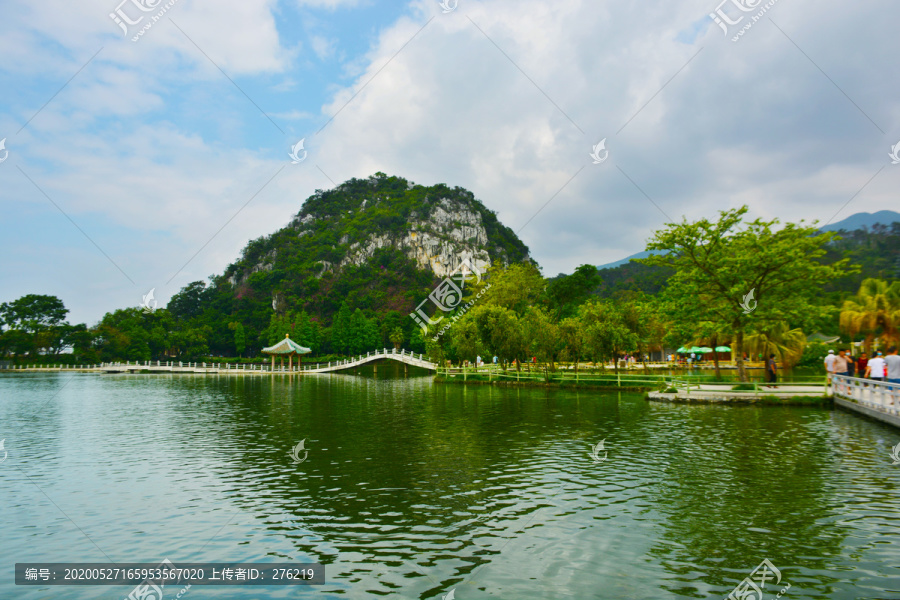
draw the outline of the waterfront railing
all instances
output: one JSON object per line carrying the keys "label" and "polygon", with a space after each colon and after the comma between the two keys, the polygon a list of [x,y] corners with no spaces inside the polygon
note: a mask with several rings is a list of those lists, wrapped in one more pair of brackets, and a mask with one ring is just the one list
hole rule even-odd
{"label": "waterfront railing", "polygon": [[862,406],[890,415],[900,415],[900,384],[839,375],[835,375],[832,382],[833,394],[837,397],[854,402]]}

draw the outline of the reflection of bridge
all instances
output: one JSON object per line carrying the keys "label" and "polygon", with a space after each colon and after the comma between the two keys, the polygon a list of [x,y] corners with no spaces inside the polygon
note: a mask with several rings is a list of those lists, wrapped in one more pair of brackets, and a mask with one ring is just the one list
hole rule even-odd
{"label": "reflection of bridge", "polygon": [[352,358],[324,363],[296,365],[291,368],[280,366],[273,368],[266,364],[243,364],[183,362],[171,361],[140,361],[121,363],[105,363],[90,370],[108,373],[148,372],[236,374],[319,373],[339,372],[380,360],[389,359],[413,366],[434,371],[436,366],[420,354],[416,355],[405,350],[384,349],[380,351],[374,351]]}

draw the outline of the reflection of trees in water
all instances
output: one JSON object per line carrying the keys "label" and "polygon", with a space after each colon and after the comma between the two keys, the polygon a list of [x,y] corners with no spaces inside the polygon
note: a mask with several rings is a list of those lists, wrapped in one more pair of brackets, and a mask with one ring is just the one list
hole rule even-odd
{"label": "reflection of trees in water", "polygon": [[[295,550],[327,564],[337,561],[353,563],[354,577],[371,578],[380,570],[386,580],[399,584],[418,567],[438,578],[464,578],[480,564],[491,561],[505,536],[553,499],[567,473],[560,461],[560,446],[581,436],[577,460],[589,461],[588,451],[598,430],[615,428],[620,418],[616,399],[594,395],[497,388],[490,386],[433,385],[431,377],[385,379],[336,374],[298,377],[273,377],[261,384],[250,381],[236,389],[232,404],[257,405],[261,413],[234,410],[234,433],[249,440],[240,467],[257,475],[247,491],[248,510],[263,516],[267,528],[280,532],[293,542]],[[289,450],[303,438],[310,457],[300,465],[291,464]],[[388,591],[375,581],[367,581],[373,588]]]}
{"label": "reflection of trees in water", "polygon": [[[707,585],[726,595],[766,557],[781,570],[785,580],[790,581],[793,565],[802,568],[805,574],[829,568],[825,556],[840,556],[844,537],[840,529],[825,521],[837,508],[827,489],[836,484],[836,455],[826,428],[815,426],[829,420],[830,411],[820,409],[735,407],[703,407],[674,408],[667,416],[672,426],[660,459],[666,463],[653,496],[655,508],[663,515],[664,531],[650,552],[680,582],[664,584],[671,593],[694,597],[708,597]],[[822,575],[817,584],[804,583],[806,588],[819,589],[825,598],[834,578]],[[695,583],[698,571],[705,573],[701,589]]]}

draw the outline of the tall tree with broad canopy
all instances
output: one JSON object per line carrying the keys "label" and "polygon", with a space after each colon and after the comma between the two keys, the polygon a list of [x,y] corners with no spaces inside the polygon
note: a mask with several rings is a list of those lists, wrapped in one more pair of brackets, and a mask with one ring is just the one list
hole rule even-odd
{"label": "tall tree with broad canopy", "polygon": [[578,306],[587,300],[600,283],[601,279],[597,267],[593,265],[584,264],[578,267],[572,275],[563,275],[548,282],[546,288],[546,294],[549,308],[556,322],[560,321],[562,318],[574,316]]}
{"label": "tall tree with broad canopy", "polygon": [[47,295],[29,294],[14,301],[0,304],[0,321],[10,329],[20,330],[32,334],[63,324],[69,311],[65,307],[63,301],[55,296]]}
{"label": "tall tree with broad canopy", "polygon": [[645,249],[669,252],[639,260],[644,264],[668,266],[676,269],[665,290],[673,320],[708,321],[732,335],[740,381],[748,380],[743,358],[745,333],[781,321],[796,322],[825,309],[813,301],[827,281],[855,272],[846,258],[826,266],[818,260],[825,255],[825,245],[837,236],[831,232],[819,233],[817,227],[793,223],[780,224],[779,219],[744,222],[747,206],[721,211],[717,223],[704,219],[694,222],[668,223],[666,228],[655,232]]}

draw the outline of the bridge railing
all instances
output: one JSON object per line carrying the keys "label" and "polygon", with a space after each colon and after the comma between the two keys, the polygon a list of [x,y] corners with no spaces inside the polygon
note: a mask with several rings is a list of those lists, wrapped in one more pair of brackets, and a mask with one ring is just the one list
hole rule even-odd
{"label": "bridge railing", "polygon": [[900,384],[840,375],[834,375],[832,381],[833,394],[837,397],[856,402],[862,406],[888,414],[900,415]]}
{"label": "bridge railing", "polygon": [[[384,348],[355,356],[326,363],[302,363],[289,366],[262,364],[241,364],[206,362],[165,361],[158,360],[105,362],[97,365],[86,365],[85,368],[93,368],[98,369],[111,368],[115,370],[122,367],[126,370],[135,370],[144,368],[148,370],[161,369],[167,370],[174,369],[201,369],[207,371],[281,372],[291,372],[314,371],[322,369],[335,369],[363,364],[372,359],[386,357],[403,357],[404,362],[424,363],[420,366],[431,366],[430,358],[421,353],[414,353],[404,349],[390,349]],[[67,365],[55,365],[51,368],[67,368]],[[43,368],[39,365],[31,365],[30,368]],[[19,368],[29,368],[27,365]]]}

